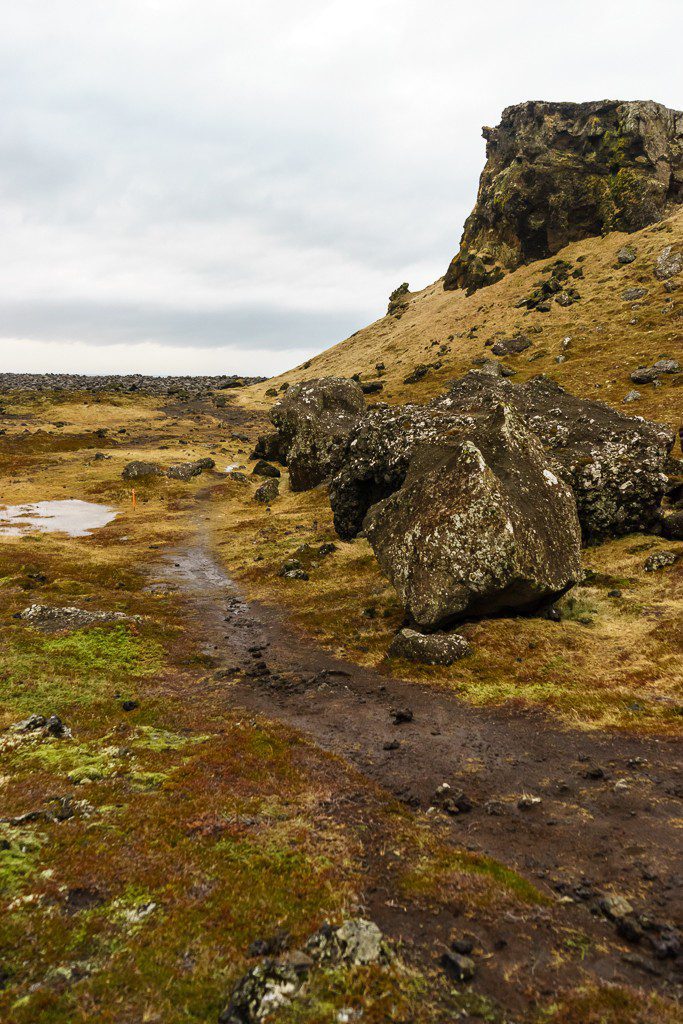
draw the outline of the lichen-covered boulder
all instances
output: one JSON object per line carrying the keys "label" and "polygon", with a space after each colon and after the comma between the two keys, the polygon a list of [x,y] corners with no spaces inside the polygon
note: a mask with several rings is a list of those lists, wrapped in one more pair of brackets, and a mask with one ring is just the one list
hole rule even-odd
{"label": "lichen-covered boulder", "polygon": [[[499,127],[482,129],[487,142],[485,166],[481,176],[476,204],[465,225],[459,252],[452,261],[444,280],[445,289],[464,287],[470,292],[501,279],[504,273],[524,263],[554,255],[569,242],[615,230],[631,232],[663,219],[683,198],[683,113],[650,101],[604,101],[577,103],[530,101],[504,109]],[[678,273],[667,254],[657,272],[661,276]]]}
{"label": "lichen-covered boulder", "polygon": [[344,378],[329,377],[305,382],[290,387],[270,412],[271,419],[278,432],[279,448],[290,470],[290,485],[293,491],[304,491],[316,486],[329,477],[338,466],[349,435],[365,412],[366,406],[363,391],[357,382]]}
{"label": "lichen-covered boulder", "polygon": [[440,442],[449,431],[464,431],[472,419],[432,405],[409,404],[401,407],[375,406],[359,422],[349,438],[341,465],[331,478],[329,491],[335,529],[340,537],[347,540],[356,536],[362,528],[366,513],[377,502],[389,496],[402,485],[415,449],[422,444]]}
{"label": "lichen-covered boulder", "polygon": [[621,414],[605,404],[575,397],[549,378],[540,376],[520,385],[470,372],[444,396],[433,403],[450,414],[488,408],[493,401],[503,402],[518,412],[559,465],[564,479],[574,489],[584,540],[593,540],[646,529],[655,522],[667,483],[666,469],[675,438],[673,431],[663,424]]}
{"label": "lichen-covered boulder", "polygon": [[218,1016],[219,1024],[257,1024],[287,1005],[297,993],[303,984],[309,965],[304,963],[281,961],[266,958],[247,972],[238,982],[233,991],[227,1005]]}
{"label": "lichen-covered boulder", "polygon": [[365,519],[364,530],[382,570],[396,588],[411,621],[424,630],[436,630],[467,617],[535,609],[556,599],[581,577],[580,531],[573,491],[561,480],[558,467],[520,418],[502,405],[478,419],[467,439],[459,438],[423,446],[415,452],[402,487],[388,498],[374,505]]}

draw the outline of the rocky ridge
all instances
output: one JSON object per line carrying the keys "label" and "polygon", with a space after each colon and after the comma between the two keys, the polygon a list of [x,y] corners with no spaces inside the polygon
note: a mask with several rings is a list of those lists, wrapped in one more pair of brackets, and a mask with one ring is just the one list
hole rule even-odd
{"label": "rocky ridge", "polygon": [[125,392],[156,396],[180,394],[199,395],[216,390],[240,388],[263,382],[268,378],[231,375],[209,376],[151,376],[138,374],[112,375],[0,373],[0,392],[24,391],[33,392],[57,391],[74,392]]}

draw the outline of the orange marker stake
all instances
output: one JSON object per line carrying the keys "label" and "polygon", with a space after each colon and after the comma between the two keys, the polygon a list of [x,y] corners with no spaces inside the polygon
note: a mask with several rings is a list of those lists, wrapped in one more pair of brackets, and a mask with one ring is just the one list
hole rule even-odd
{"label": "orange marker stake", "polygon": [[135,489],[132,489],[131,493],[132,497],[132,507],[135,508],[136,506],[136,494]]}

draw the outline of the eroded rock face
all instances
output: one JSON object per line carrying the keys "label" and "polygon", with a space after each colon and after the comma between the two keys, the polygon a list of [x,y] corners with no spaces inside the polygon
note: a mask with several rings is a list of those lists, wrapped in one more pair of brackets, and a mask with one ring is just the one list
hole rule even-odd
{"label": "eroded rock face", "polygon": [[330,377],[300,383],[289,388],[271,411],[271,420],[277,429],[280,441],[279,445],[290,471],[290,485],[293,491],[304,491],[316,486],[328,477],[337,468],[349,435],[365,412],[366,406],[362,389],[356,382],[345,378]]}
{"label": "eroded rock face", "polygon": [[532,101],[505,108],[499,126],[482,130],[487,143],[485,168],[481,176],[476,205],[465,225],[459,252],[450,264],[444,283],[446,290],[462,287],[471,292],[501,278],[505,272],[525,263],[552,255],[572,241],[614,230],[633,232],[664,218],[675,205],[683,202],[683,113],[650,101],[623,102],[553,103]]}
{"label": "eroded rock face", "polygon": [[365,519],[364,530],[383,571],[395,587],[411,620],[424,630],[436,630],[469,616],[489,615],[511,610],[532,610],[557,598],[580,578],[580,530],[573,493],[560,477],[559,469],[518,415],[501,405],[476,419],[469,436],[423,446],[415,452],[402,487],[388,498],[374,505]]}
{"label": "eroded rock face", "polygon": [[654,521],[665,490],[667,459],[674,442],[674,434],[667,426],[618,413],[604,404],[574,397],[551,380],[539,376],[521,385],[479,370],[472,370],[441,397],[424,406],[378,407],[370,411],[351,436],[343,463],[330,482],[330,496],[336,531],[346,540],[358,535],[369,508],[401,487],[416,449],[427,443],[442,443],[450,438],[469,439],[474,428],[475,418],[500,403],[516,411],[558,464],[562,477],[574,490],[584,539],[589,540],[645,529]]}

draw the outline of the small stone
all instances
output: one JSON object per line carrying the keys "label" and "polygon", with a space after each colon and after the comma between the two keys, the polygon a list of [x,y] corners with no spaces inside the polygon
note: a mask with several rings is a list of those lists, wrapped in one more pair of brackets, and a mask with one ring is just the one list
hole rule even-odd
{"label": "small stone", "polygon": [[252,475],[255,475],[272,478],[280,478],[281,474],[279,469],[262,459],[259,459],[252,470]]}
{"label": "small stone", "polygon": [[620,265],[627,265],[632,263],[636,260],[637,252],[636,247],[632,245],[625,245],[617,252],[617,260]]}
{"label": "small stone", "polygon": [[394,657],[400,657],[426,664],[447,666],[464,657],[471,654],[471,647],[464,637],[457,633],[443,633],[423,634],[413,629],[405,628],[395,636],[389,648],[388,655]]}
{"label": "small stone", "polygon": [[253,500],[261,504],[271,504],[279,497],[279,480],[275,478],[270,478],[258,487],[254,493]]}
{"label": "small stone", "polygon": [[391,740],[383,743],[383,750],[388,751],[392,751],[400,748],[400,742],[397,740]]}
{"label": "small stone", "polygon": [[679,555],[673,551],[660,551],[649,556],[644,563],[644,568],[646,572],[658,571],[665,568],[673,565],[678,561]]}
{"label": "small stone", "polygon": [[447,950],[442,955],[440,959],[440,964],[450,978],[459,983],[470,981],[474,976],[475,970],[475,964],[471,958],[453,951]]}
{"label": "small stone", "polygon": [[683,253],[674,250],[672,245],[667,245],[661,252],[656,260],[655,271],[656,278],[663,281],[675,276],[683,270]]}
{"label": "small stone", "polygon": [[163,476],[163,470],[159,464],[141,461],[134,461],[127,464],[122,471],[122,478],[127,481],[149,479],[155,477]]}
{"label": "small stone", "polygon": [[412,722],[414,717],[412,709],[408,708],[399,708],[397,709],[392,709],[390,712],[391,717],[396,725]]}
{"label": "small stone", "polygon": [[122,701],[121,707],[124,712],[131,712],[139,708],[139,701],[131,699]]}
{"label": "small stone", "polygon": [[600,907],[605,915],[611,920],[618,921],[633,914],[633,908],[627,899],[618,894],[609,894],[600,900]]}
{"label": "small stone", "polygon": [[641,393],[638,390],[632,389],[625,396],[622,403],[628,404],[640,400],[642,397]]}
{"label": "small stone", "polygon": [[469,797],[463,791],[453,790],[448,783],[442,783],[437,789],[432,799],[432,804],[450,815],[455,816],[461,813],[466,813],[472,810],[473,804]]}
{"label": "small stone", "polygon": [[504,805],[501,801],[495,800],[485,802],[484,809],[489,816],[502,816],[505,810]]}

